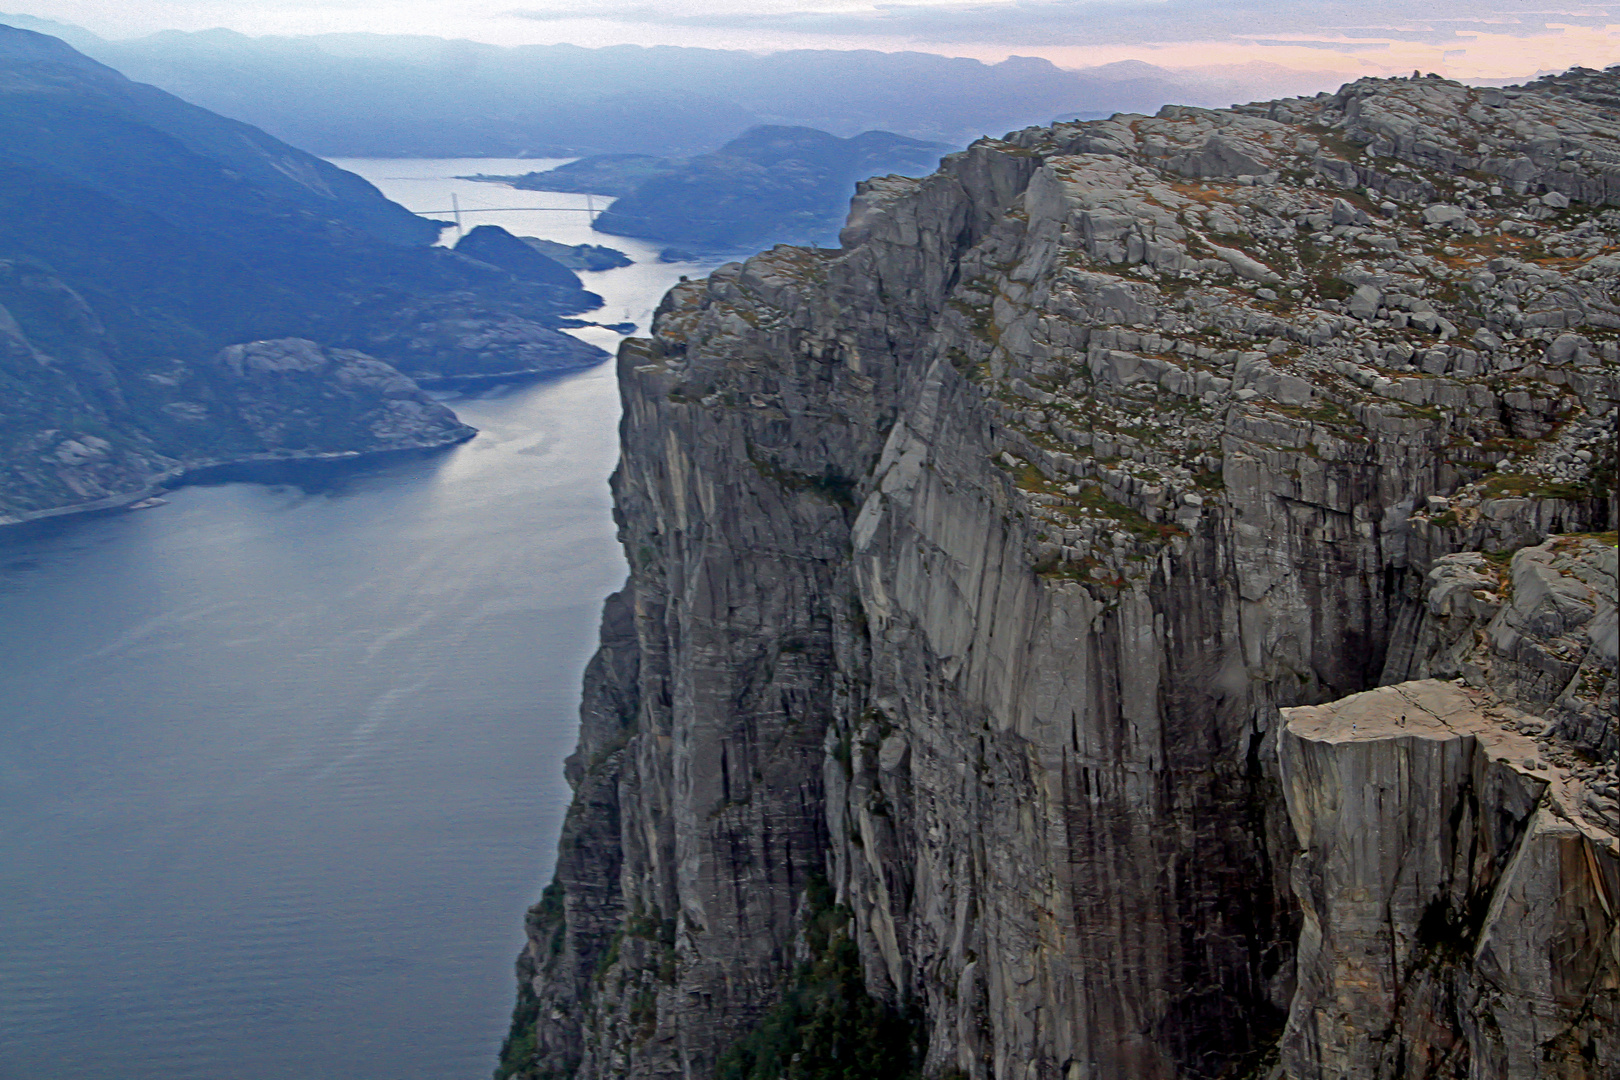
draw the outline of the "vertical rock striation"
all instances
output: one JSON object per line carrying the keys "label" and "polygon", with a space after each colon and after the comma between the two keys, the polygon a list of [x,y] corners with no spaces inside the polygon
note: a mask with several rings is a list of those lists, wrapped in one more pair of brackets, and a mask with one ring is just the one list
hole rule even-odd
{"label": "vertical rock striation", "polygon": [[[1470,591],[1439,600],[1424,577],[1458,551],[1505,552],[1559,533],[1613,527],[1613,423],[1620,390],[1617,120],[1590,92],[1616,74],[1583,73],[1502,93],[1433,80],[1361,81],[1333,95],[1217,111],[1178,108],[984,139],[925,179],[874,179],[859,191],[839,251],[778,248],[671,291],[648,339],[622,347],[623,457],[613,485],[631,581],[609,604],[587,691],[556,883],[533,912],[503,1076],[707,1077],[779,1001],[805,952],[816,881],[830,881],[873,997],[913,1023],[925,1075],[1076,1080],[1237,1076],[1280,1062],[1293,1075],[1416,1075],[1467,1045],[1483,1076],[1612,1076],[1613,1050],[1598,1031],[1551,1067],[1517,1056],[1510,1030],[1570,1031],[1570,967],[1536,950],[1600,907],[1545,907],[1574,843],[1535,804],[1546,784],[1453,728],[1392,740],[1304,735],[1297,710],[1424,674],[1467,674],[1530,710],[1564,709],[1544,741],[1604,784],[1608,737],[1594,710],[1613,697],[1614,653],[1587,630],[1588,652],[1554,688],[1577,628],[1613,617],[1613,587],[1593,576],[1586,621],[1549,585],[1560,623]],[[1365,892],[1376,886],[1407,905],[1387,936],[1436,934],[1443,960],[1412,999],[1403,959],[1360,998],[1341,987],[1391,947]],[[1362,841],[1365,825],[1433,856],[1408,871]],[[1371,804],[1359,776],[1424,778]],[[1352,1033],[1377,1016],[1395,1032],[1373,1047]],[[1613,839],[1588,820],[1578,832],[1611,859]],[[1591,922],[1577,952],[1614,930]]]}
{"label": "vertical rock striation", "polygon": [[1304,912],[1298,987],[1282,1049],[1284,1073],[1300,1080],[1333,1077],[1467,1076],[1473,1078],[1612,1075],[1620,1054],[1620,949],[1614,905],[1620,894],[1620,857],[1613,829],[1580,808],[1588,787],[1572,770],[1539,758],[1536,741],[1518,728],[1530,720],[1489,693],[1427,679],[1369,691],[1332,704],[1288,709],[1280,757],[1289,809],[1302,851],[1295,861],[1294,886]]}

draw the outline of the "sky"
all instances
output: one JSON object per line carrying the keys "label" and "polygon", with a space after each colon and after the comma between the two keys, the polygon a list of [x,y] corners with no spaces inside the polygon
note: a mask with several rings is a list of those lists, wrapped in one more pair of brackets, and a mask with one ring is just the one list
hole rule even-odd
{"label": "sky", "polygon": [[1173,68],[1270,63],[1298,69],[1380,74],[1425,71],[1463,79],[1515,78],[1580,65],[1599,67],[1620,62],[1620,0],[1584,4],[1537,0],[930,0],[378,0],[4,0],[9,10],[76,24],[108,37],[130,37],[165,29],[198,30],[223,27],[254,35],[360,31],[462,38],[504,45],[568,42],[581,45],[664,44],[773,51],[791,48],[864,48],[925,51],[997,61],[1012,55],[1039,56],[1071,69],[1133,58]]}

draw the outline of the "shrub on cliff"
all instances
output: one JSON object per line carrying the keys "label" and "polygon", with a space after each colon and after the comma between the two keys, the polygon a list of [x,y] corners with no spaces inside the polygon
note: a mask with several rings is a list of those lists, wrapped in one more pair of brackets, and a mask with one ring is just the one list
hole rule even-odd
{"label": "shrub on cliff", "polygon": [[813,913],[804,931],[811,959],[799,966],[782,1001],[762,1018],[758,1026],[723,1055],[715,1071],[716,1080],[900,1080],[917,1075],[918,1025],[891,1006],[871,996],[866,990],[858,948],[847,932],[852,912],[832,903],[830,886],[820,880],[813,882],[807,896]]}

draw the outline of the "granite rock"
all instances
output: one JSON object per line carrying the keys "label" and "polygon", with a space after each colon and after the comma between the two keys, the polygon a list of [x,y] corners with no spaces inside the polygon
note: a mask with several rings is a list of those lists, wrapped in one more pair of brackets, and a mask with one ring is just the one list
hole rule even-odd
{"label": "granite rock", "polygon": [[1620,1055],[1620,927],[1614,908],[1620,893],[1620,844],[1613,826],[1596,823],[1581,808],[1589,787],[1576,773],[1548,760],[1533,738],[1519,730],[1530,719],[1489,692],[1427,679],[1376,689],[1326,705],[1286,708],[1279,750],[1288,808],[1301,849],[1294,862],[1294,889],[1303,909],[1297,988],[1282,1046],[1281,1073],[1289,1078],[1467,1076],[1472,1080],[1611,1075]]}
{"label": "granite rock", "polygon": [[[1585,898],[1551,911],[1535,906],[1592,820],[1535,818],[1535,784],[1455,732],[1414,746],[1434,782],[1367,820],[1416,836],[1461,804],[1481,824],[1424,867],[1413,896],[1491,897],[1535,907],[1535,919],[1489,924],[1501,950],[1436,974],[1379,1048],[1344,1034],[1387,1007],[1404,968],[1309,1031],[1300,1011],[1338,994],[1340,910],[1345,956],[1368,954],[1367,918],[1340,882],[1391,880],[1378,852],[1333,840],[1333,755],[1290,743],[1282,711],[1367,692],[1396,667],[1465,663],[1495,618],[1537,649],[1602,624],[1527,553],[1524,610],[1482,597],[1493,557],[1560,535],[1614,528],[1612,431],[1620,392],[1613,181],[1605,163],[1620,133],[1582,76],[1580,97],[1553,80],[1502,93],[1433,80],[1366,80],[1317,98],[1054,125],[980,141],[924,179],[886,177],[861,186],[837,251],[780,247],[671,290],[648,338],[620,349],[623,457],[613,485],[631,581],[611,608],[590,676],[558,881],[535,913],[503,1076],[702,1077],[774,1006],[802,950],[808,884],[824,877],[846,910],[870,995],[916,1021],[925,1075],[1076,1080],[1244,1075],[1280,1056],[1301,1076],[1379,1057],[1383,1046],[1468,1047],[1499,1076],[1539,1075],[1467,1025],[1488,1015],[1508,1033],[1564,1022],[1566,972],[1533,968],[1537,935],[1603,937]],[[1560,1076],[1613,1075],[1608,1035],[1586,1029]],[[1465,207],[1479,235],[1422,221],[1436,202]],[[1542,694],[1501,661],[1502,693]],[[1467,802],[1486,783],[1511,822]],[[1504,345],[1488,353],[1459,341],[1488,326]],[[1563,218],[1533,199],[1549,189],[1572,199]],[[1542,146],[1539,124],[1571,140]]]}

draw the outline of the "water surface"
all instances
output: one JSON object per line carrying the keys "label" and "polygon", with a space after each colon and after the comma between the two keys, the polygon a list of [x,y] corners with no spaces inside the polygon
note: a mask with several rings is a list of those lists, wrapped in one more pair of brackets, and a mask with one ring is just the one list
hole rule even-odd
{"label": "water surface", "polygon": [[[593,646],[601,599],[624,579],[605,483],[616,453],[617,394],[610,363],[553,381],[491,388],[449,402],[481,435],[447,453],[304,470],[178,490],[158,509],[45,522],[0,532],[0,1077],[4,1080],[469,1080],[488,1076],[512,1000],[511,962],[521,941],[522,913],[547,878],[567,793],[560,767],[574,740],[580,673]],[[415,175],[406,205],[468,187],[493,198],[544,195],[441,179],[465,171],[505,172],[504,163],[346,162],[390,191],[390,175]],[[645,264],[585,276],[611,306],[603,321],[641,321],[676,274],[699,268]],[[596,241],[582,213],[574,225],[511,214],[503,226],[567,242]],[[611,348],[617,335],[589,329],[580,334]],[[647,247],[613,242],[643,260]]]}
{"label": "water surface", "polygon": [[[606,196],[521,190],[500,184],[457,179],[471,174],[515,175],[548,169],[572,159],[413,159],[398,160],[334,159],[334,163],[364,176],[379,187],[387,197],[417,212],[429,212],[435,220],[450,220],[452,215],[441,212],[460,204],[462,228],[446,228],[439,242],[452,246],[462,233],[478,225],[493,224],[519,236],[536,236],[567,244],[597,244],[619,249],[635,261],[634,265],[609,271],[580,274],[586,288],[605,297],[603,309],[580,318],[611,324],[630,320],[645,329],[651,310],[681,274],[699,276],[714,264],[665,264],[658,262],[659,245],[640,240],[597,233],[590,228],[593,212],[607,208],[614,200]],[[579,335],[608,349],[619,339],[607,332],[586,330]],[[555,209],[512,209],[550,206]]]}

